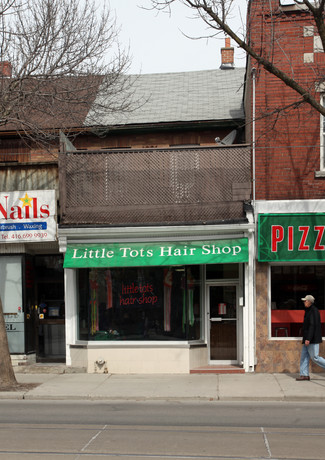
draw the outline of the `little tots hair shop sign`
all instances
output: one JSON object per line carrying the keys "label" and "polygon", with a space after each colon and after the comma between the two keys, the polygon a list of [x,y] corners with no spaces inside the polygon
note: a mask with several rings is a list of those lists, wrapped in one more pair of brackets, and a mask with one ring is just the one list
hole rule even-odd
{"label": "little tots hair shop sign", "polygon": [[20,243],[28,241],[38,242],[43,241],[54,241],[56,238],[56,209],[55,190],[36,190],[32,191],[19,191],[0,193],[0,243]]}
{"label": "little tots hair shop sign", "polygon": [[217,240],[210,241],[143,243],[123,243],[101,244],[82,244],[68,245],[65,257],[64,264],[64,268],[105,267],[126,267],[172,265],[206,264],[217,263],[236,263],[248,261],[248,245],[247,238],[241,238],[237,239]]}
{"label": "little tots hair shop sign", "polygon": [[321,213],[302,213],[300,214],[259,214],[258,223],[258,260],[266,262],[277,261],[325,261],[325,214]]}

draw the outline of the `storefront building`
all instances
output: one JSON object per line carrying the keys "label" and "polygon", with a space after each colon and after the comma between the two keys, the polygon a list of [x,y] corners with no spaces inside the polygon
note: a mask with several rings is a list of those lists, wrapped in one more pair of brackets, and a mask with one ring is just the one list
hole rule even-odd
{"label": "storefront building", "polygon": [[[188,372],[194,367],[214,361],[234,363],[252,371],[254,363],[254,323],[252,287],[254,231],[250,210],[244,209],[251,197],[251,171],[250,150],[243,142],[244,111],[243,96],[245,69],[235,69],[233,65],[233,49],[227,39],[221,69],[167,74],[139,75],[135,77],[129,112],[103,111],[112,95],[101,88],[94,104],[93,98],[79,110],[74,104],[71,110],[73,129],[59,131],[60,147],[55,141],[42,150],[38,144],[29,146],[12,139],[18,133],[6,133],[1,149],[1,190],[4,201],[9,192],[19,191],[11,218],[18,220],[23,216],[34,219],[38,227],[26,220],[25,237],[20,227],[5,228],[9,231],[17,230],[17,238],[3,234],[0,243],[1,267],[6,273],[1,286],[11,353],[22,357],[35,356],[37,360],[66,360],[67,365],[86,367],[89,372]],[[39,190],[56,191],[50,202],[54,209],[55,231],[49,240],[44,237],[47,208],[41,209],[45,202],[36,194]],[[60,126],[61,114],[59,108],[45,121],[44,130]],[[1,201],[0,216],[3,222],[7,217],[6,203]],[[21,335],[14,339],[19,324]],[[212,332],[221,329],[216,339]]]}
{"label": "storefront building", "polygon": [[[256,203],[256,209],[258,217],[258,244],[256,274],[256,309],[257,363],[256,370],[260,372],[299,372],[299,366],[301,346],[301,332],[304,315],[304,307],[301,298],[308,294],[313,295],[316,299],[315,303],[320,311],[321,321],[325,323],[325,203],[321,200],[298,200],[296,201],[261,201]],[[322,324],[323,336],[325,336],[325,325]],[[321,344],[320,352],[322,355],[324,349]],[[316,365],[312,371],[319,371]]]}
{"label": "storefront building", "polygon": [[196,368],[210,364],[235,364],[249,371],[254,370],[253,302],[252,281],[253,271],[253,224],[246,223],[235,228],[211,226],[165,228],[161,227],[129,229],[123,229],[123,237],[115,230],[104,229],[60,230],[61,249],[65,252],[65,277],[67,312],[67,363],[79,367],[86,367],[88,372],[137,373],[187,373]]}
{"label": "storefront building", "polygon": [[88,372],[131,373],[188,373],[200,367],[215,364],[233,364],[246,371],[253,371],[255,354],[253,277],[254,269],[254,225],[251,206],[245,201],[250,195],[250,150],[243,145],[231,147],[189,147],[163,149],[113,150],[106,152],[73,151],[62,154],[59,160],[60,178],[61,216],[59,228],[59,245],[64,257],[66,316],[66,363],[74,367],[86,367]]}
{"label": "storefront building", "polygon": [[[88,372],[133,373],[186,373],[214,362],[237,365],[241,370],[254,371],[254,323],[253,304],[254,227],[251,205],[251,153],[243,138],[244,115],[243,104],[243,84],[246,69],[235,69],[232,65],[227,69],[169,74],[139,75],[136,80],[134,100],[146,103],[128,113],[109,113],[98,116],[89,112],[85,124],[103,134],[98,140],[81,137],[59,154],[60,200],[59,246],[64,258],[66,317],[66,364],[75,367],[85,367]],[[233,52],[229,42],[226,49]],[[107,97],[101,93],[98,99]]]}
{"label": "storefront building", "polygon": [[24,190],[0,193],[0,269],[1,275],[0,292],[10,352],[14,364],[25,364],[37,361],[65,361],[65,338],[63,256],[58,252],[57,230],[56,190]]}

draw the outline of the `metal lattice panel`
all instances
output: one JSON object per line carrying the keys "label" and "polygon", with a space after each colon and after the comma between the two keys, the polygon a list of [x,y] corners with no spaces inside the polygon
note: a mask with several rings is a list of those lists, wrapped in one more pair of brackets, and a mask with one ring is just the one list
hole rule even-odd
{"label": "metal lattice panel", "polygon": [[243,209],[243,201],[250,198],[250,152],[246,146],[238,147],[164,149],[150,150],[149,149],[100,152],[77,152],[62,154],[59,165],[60,169],[60,194],[62,206],[61,225],[83,224],[96,224],[119,225],[200,222],[240,219],[244,218]]}

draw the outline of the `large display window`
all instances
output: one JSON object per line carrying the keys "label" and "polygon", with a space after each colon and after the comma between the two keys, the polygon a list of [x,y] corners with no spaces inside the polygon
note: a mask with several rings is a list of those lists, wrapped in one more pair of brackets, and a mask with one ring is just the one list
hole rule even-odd
{"label": "large display window", "polygon": [[301,298],[308,294],[315,296],[315,304],[320,311],[322,324],[322,335],[325,336],[325,265],[296,265],[292,266],[286,265],[277,265],[270,268],[271,272],[271,336],[276,338],[291,337],[301,337],[301,332],[304,316],[304,306]]}
{"label": "large display window", "polygon": [[142,340],[146,341],[173,340],[197,340],[201,338],[201,274],[199,265],[186,266],[119,268],[106,269],[102,268],[78,269],[78,313],[79,317],[78,340]]}
{"label": "large display window", "polygon": [[23,263],[22,256],[18,255],[14,256],[0,256],[0,294],[2,302],[3,313],[6,327],[8,342],[10,353],[25,353],[25,331],[23,305],[22,274],[22,265]]}

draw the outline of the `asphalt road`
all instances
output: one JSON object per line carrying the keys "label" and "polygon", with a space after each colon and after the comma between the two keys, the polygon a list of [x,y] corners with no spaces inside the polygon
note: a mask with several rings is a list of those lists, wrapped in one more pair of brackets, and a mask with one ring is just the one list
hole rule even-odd
{"label": "asphalt road", "polygon": [[171,402],[113,402],[98,401],[94,402],[40,401],[9,400],[0,402],[0,459],[12,460],[113,459],[144,459],[148,460],[161,459],[205,459],[297,459],[324,459],[325,413],[325,403],[271,403]]}

